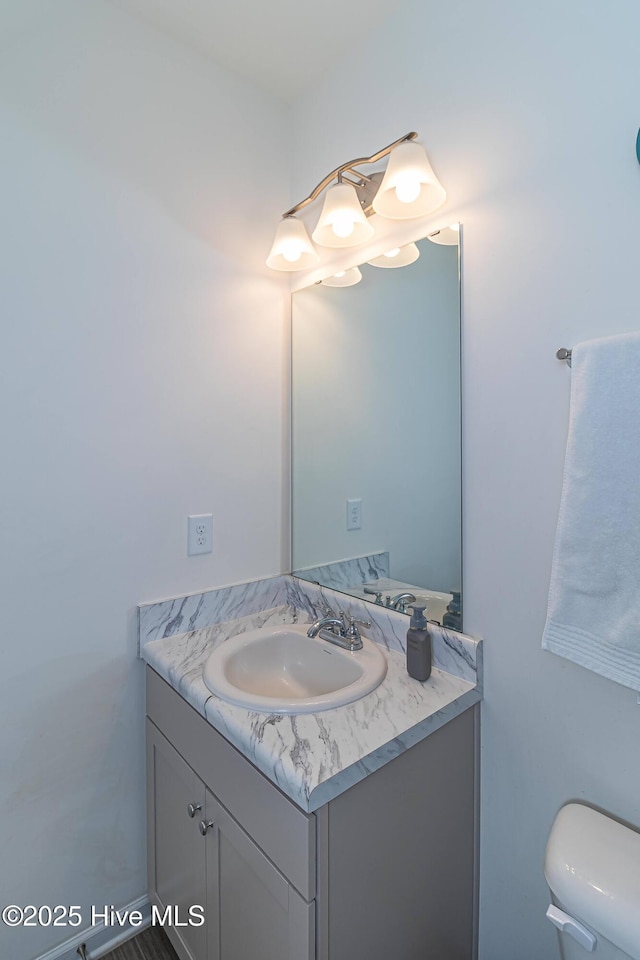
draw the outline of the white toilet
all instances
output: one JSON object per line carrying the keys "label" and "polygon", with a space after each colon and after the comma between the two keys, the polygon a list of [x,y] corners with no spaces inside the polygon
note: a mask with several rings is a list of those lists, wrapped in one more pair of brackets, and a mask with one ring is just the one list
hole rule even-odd
{"label": "white toilet", "polygon": [[561,809],[554,822],[546,848],[545,875],[552,894],[552,903],[546,915],[558,929],[563,960],[586,960],[586,953],[593,953],[596,960],[640,960],[640,833],[621,824],[583,804],[571,803]]}

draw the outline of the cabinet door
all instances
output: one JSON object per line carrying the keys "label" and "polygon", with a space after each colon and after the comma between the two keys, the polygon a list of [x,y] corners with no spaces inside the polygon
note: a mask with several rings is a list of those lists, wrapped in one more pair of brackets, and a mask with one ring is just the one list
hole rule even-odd
{"label": "cabinet door", "polygon": [[205,818],[205,787],[196,775],[153,724],[147,721],[147,777],[149,890],[151,902],[158,907],[161,915],[166,911],[170,925],[162,924],[181,960],[203,960],[206,956],[206,925],[190,925],[189,909],[196,905],[205,908],[206,882],[206,842],[199,829],[200,820]]}
{"label": "cabinet door", "polygon": [[210,835],[207,846],[207,869],[211,901],[207,915],[208,922],[209,960],[313,960],[315,953],[315,904],[306,902],[220,804],[207,791],[207,811],[211,810],[215,826]]}

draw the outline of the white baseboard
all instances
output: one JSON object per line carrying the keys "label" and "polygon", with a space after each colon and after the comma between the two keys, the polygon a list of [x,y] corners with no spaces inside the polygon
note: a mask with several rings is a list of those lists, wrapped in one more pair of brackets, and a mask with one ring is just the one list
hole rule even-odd
{"label": "white baseboard", "polygon": [[107,926],[103,923],[97,924],[78,932],[70,939],[37,958],[37,960],[79,960],[80,956],[78,949],[82,944],[86,944],[86,954],[87,960],[97,960],[150,925],[151,919],[151,908],[147,895],[141,897],[120,909],[121,915],[125,909],[128,915],[133,911],[141,911],[143,919],[139,925],[134,926],[128,923],[123,926]]}

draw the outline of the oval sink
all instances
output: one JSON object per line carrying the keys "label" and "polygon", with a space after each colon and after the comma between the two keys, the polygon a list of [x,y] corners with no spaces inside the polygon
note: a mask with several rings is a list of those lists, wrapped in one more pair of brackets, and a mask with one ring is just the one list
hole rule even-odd
{"label": "oval sink", "polygon": [[214,650],[203,667],[203,678],[209,690],[227,702],[253,710],[279,714],[310,713],[334,708],[357,700],[374,690],[386,676],[387,661],[380,648],[373,642],[363,637],[363,649],[352,653],[318,638],[307,637],[308,624],[261,628],[231,637]]}

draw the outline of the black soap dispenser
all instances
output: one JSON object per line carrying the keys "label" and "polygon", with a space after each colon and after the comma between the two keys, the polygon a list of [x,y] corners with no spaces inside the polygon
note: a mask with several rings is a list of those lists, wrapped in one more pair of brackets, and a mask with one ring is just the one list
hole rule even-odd
{"label": "black soap dispenser", "polygon": [[410,677],[423,682],[428,679],[431,673],[432,663],[432,642],[428,627],[427,620],[424,614],[427,606],[415,604],[410,607],[413,611],[407,636],[406,644],[407,670]]}

